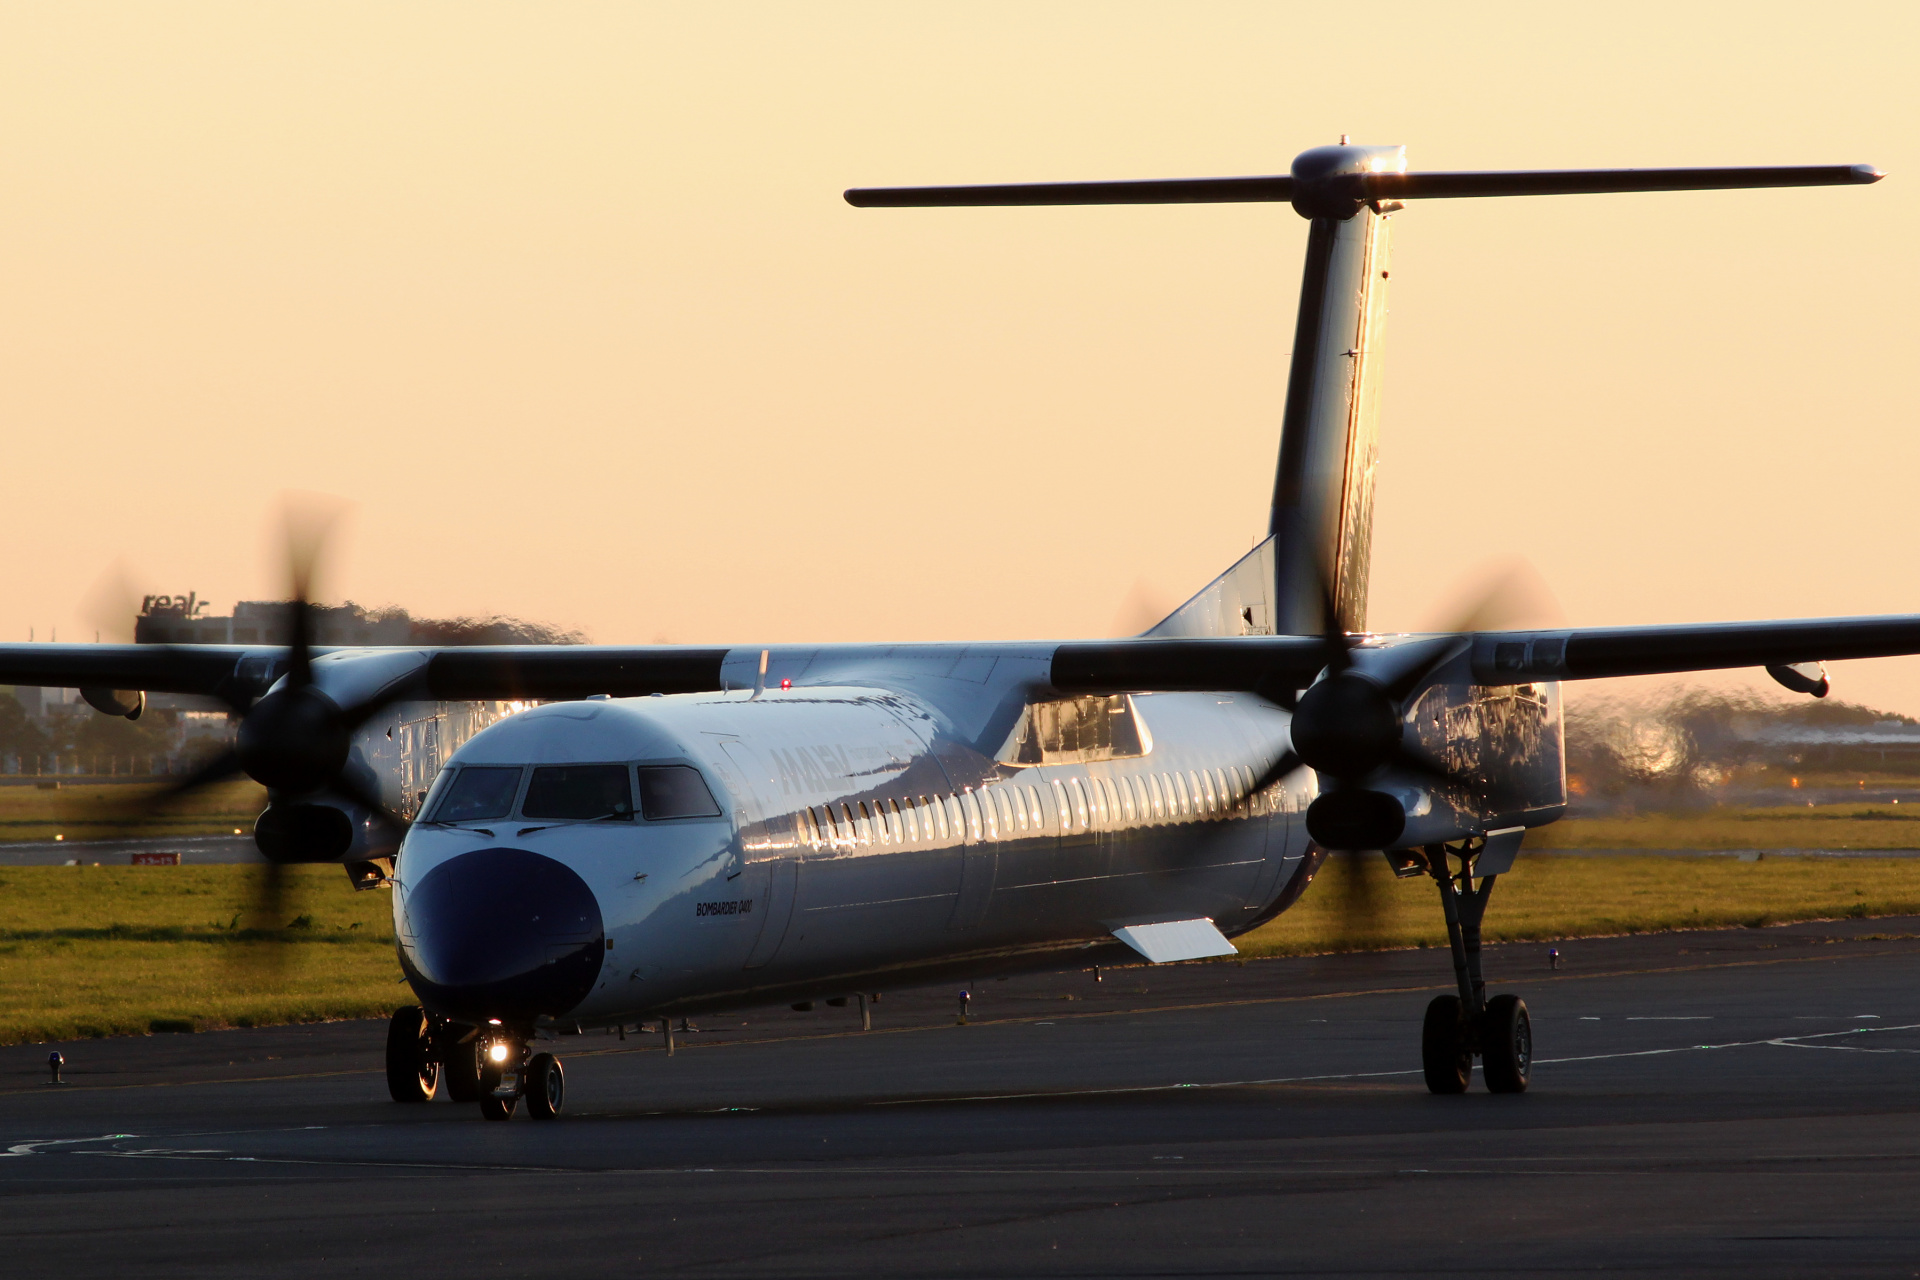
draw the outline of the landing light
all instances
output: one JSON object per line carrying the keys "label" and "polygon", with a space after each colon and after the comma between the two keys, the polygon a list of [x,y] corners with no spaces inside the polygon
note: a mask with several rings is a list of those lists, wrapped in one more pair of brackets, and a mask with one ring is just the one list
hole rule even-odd
{"label": "landing light", "polygon": [[489,1059],[495,1063],[504,1063],[507,1059],[509,1051],[507,1044],[497,1042],[489,1048]]}

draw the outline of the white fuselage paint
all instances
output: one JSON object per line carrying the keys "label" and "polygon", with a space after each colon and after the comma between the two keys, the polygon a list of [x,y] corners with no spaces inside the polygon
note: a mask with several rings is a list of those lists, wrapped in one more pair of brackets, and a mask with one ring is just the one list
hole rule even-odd
{"label": "white fuselage paint", "polygon": [[[1230,694],[1158,694],[1135,699],[1152,745],[1138,758],[1016,767],[978,748],[991,718],[968,720],[940,680],[930,693],[858,684],[550,704],[517,713],[480,732],[456,751],[449,764],[672,763],[698,767],[723,811],[719,817],[547,824],[518,818],[460,826],[415,825],[403,844],[394,876],[396,928],[404,932],[409,888],[444,861],[481,848],[519,848],[563,862],[587,882],[599,904],[609,944],[594,991],[564,1019],[605,1024],[659,1014],[858,992],[954,972],[1061,964],[1123,924],[1208,917],[1231,935],[1268,916],[1307,847],[1301,816],[1316,784],[1306,770],[1254,797],[1246,794],[1258,771],[1284,747],[1288,716],[1260,699]],[[1003,703],[1008,689],[975,682],[962,704]]]}

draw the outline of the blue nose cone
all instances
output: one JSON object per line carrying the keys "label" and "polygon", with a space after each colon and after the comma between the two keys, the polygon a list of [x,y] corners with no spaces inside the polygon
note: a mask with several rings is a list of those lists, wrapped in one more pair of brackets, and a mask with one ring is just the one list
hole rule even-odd
{"label": "blue nose cone", "polygon": [[500,848],[465,853],[434,868],[409,893],[400,929],[402,970],[425,1006],[447,1016],[475,1022],[490,1018],[525,1021],[539,1015],[564,1015],[589,995],[600,973],[604,948],[603,922],[596,899],[582,878],[562,862],[530,851]]}

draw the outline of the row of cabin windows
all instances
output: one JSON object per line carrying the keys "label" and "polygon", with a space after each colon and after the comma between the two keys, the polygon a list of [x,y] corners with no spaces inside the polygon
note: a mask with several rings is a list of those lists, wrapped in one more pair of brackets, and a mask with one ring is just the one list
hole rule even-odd
{"label": "row of cabin windows", "polygon": [[[1012,839],[1049,830],[1041,786],[1019,784],[989,787],[976,792],[895,799],[848,801],[805,808],[796,815],[799,839],[817,849],[943,842],[966,835],[975,841]],[[1247,766],[1098,778],[1053,779],[1050,784],[1055,831],[1071,832],[1137,826],[1277,811],[1277,801],[1252,792],[1257,778]]]}

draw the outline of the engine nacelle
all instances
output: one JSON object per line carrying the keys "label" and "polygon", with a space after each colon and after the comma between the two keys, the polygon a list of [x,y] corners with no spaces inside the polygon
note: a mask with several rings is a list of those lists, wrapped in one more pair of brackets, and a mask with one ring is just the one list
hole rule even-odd
{"label": "engine nacelle", "polygon": [[138,720],[146,705],[144,690],[116,690],[100,688],[81,688],[78,692],[87,704],[102,714]]}
{"label": "engine nacelle", "polygon": [[254,839],[262,854],[272,862],[284,864],[338,862],[354,847],[357,830],[352,817],[339,808],[327,804],[275,802],[261,813],[256,821]]}

